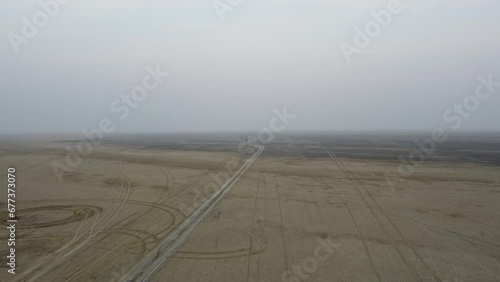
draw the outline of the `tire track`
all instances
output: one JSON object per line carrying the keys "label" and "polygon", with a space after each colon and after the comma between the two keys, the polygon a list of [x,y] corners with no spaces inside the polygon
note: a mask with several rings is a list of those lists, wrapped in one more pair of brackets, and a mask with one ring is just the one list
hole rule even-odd
{"label": "tire track", "polygon": [[271,172],[275,181],[275,186],[277,193],[277,198],[279,209],[280,215],[280,219],[282,234],[283,249],[285,262],[285,269],[288,273],[289,268],[288,265],[288,256],[286,250],[286,244],[284,231],[283,216],[282,208],[281,204],[281,200],[278,183],[273,169],[271,167]]}
{"label": "tire track", "polygon": [[[119,225],[121,229],[122,228],[128,227],[134,224],[138,220],[140,220],[144,216],[152,213],[157,206],[160,205],[168,207],[176,211],[180,215],[184,215],[178,209],[162,204],[170,202],[178,197],[180,193],[191,187],[202,179],[202,178],[213,171],[208,171],[198,175],[194,180],[192,180],[184,185],[179,189],[172,194],[167,191],[168,189],[162,190],[163,197],[153,203],[153,205],[149,205],[149,208],[138,212],[132,215],[118,223],[113,226]],[[166,189],[169,184],[171,182],[173,190],[175,183],[175,179],[171,172],[164,168],[158,166],[166,178]],[[177,222],[177,218],[174,214],[170,213],[168,214],[172,216],[172,222],[163,229],[155,233],[155,237],[165,232],[174,227]],[[151,228],[156,228],[157,224],[163,220],[164,220],[164,217],[160,217],[150,224],[148,228],[145,231],[149,232]],[[128,239],[121,243],[123,245],[127,244],[132,238],[128,238]],[[225,162],[221,161],[218,166]],[[168,233],[164,235],[165,237]],[[141,260],[137,261],[137,263]]]}
{"label": "tire track", "polygon": [[[163,190],[162,193],[164,196],[154,202],[155,206],[151,205],[149,209],[141,211],[131,216],[128,220],[126,219],[118,224],[123,228],[129,226],[147,214],[150,214],[154,209],[156,205],[166,206],[178,212],[179,216],[184,214],[176,208],[171,207],[163,204],[171,202],[179,197],[180,193],[193,186],[200,181],[203,177],[212,172],[211,169],[205,172],[200,174],[194,179],[190,181],[186,184],[182,186],[176,191],[173,193],[168,193],[167,190],[174,189],[175,185],[175,178],[170,171],[163,167],[157,166],[164,174],[167,180],[167,186],[171,181],[172,185],[172,188]],[[163,233],[176,226],[177,220],[175,215],[171,214],[172,218],[172,224],[170,224],[165,228],[161,230],[156,232],[156,237]],[[156,227],[157,223],[161,222],[164,218],[163,216],[150,224],[150,226],[145,230],[149,232],[150,229]],[[218,168],[226,161],[224,160],[218,163]],[[122,243],[126,243],[130,240],[126,240],[126,241]],[[174,180],[170,181],[171,177]],[[163,236],[169,235],[168,233]]]}
{"label": "tire track", "polygon": [[[47,252],[46,248],[41,248],[39,252],[33,257],[35,257],[39,256],[42,252],[45,252],[46,254],[41,255],[41,259],[38,260],[34,262],[28,261],[28,264],[32,266],[41,264],[45,262],[45,259],[50,258],[51,254],[57,252],[62,248],[64,248],[69,244],[74,243],[76,239],[82,238],[82,236],[78,236],[80,231],[83,224],[86,220],[88,218],[85,218],[81,223],[75,234],[74,238],[69,241],[64,245],[63,246],[58,248],[57,245],[53,248],[48,248],[51,250],[47,253]],[[123,181],[120,176],[123,170],[124,164],[123,154],[122,154],[120,150],[121,161],[119,167],[121,168],[117,171],[112,170],[114,169],[109,169],[110,171],[116,175],[116,177],[119,177],[122,184],[123,186]],[[45,246],[52,244],[58,239],[56,238],[53,239],[55,240],[51,240],[46,243]],[[105,191],[108,191],[109,187],[107,187]],[[87,200],[91,200],[90,196]],[[104,193],[104,191],[100,194]]]}
{"label": "tire track", "polygon": [[177,229],[170,233],[159,246],[148,255],[138,264],[134,267],[133,271],[124,277],[123,280],[130,281],[147,281],[156,274],[156,273],[172,256],[183,243],[198,224],[212,211],[215,206],[232,187],[259,156],[265,148],[262,145],[255,154],[245,162],[243,166],[223,185],[219,191],[212,196],[196,211],[179,225]]}
{"label": "tire track", "polygon": [[250,234],[248,241],[247,266],[247,277],[246,281],[250,281],[250,259],[252,242],[254,225],[258,198],[260,187],[261,182],[263,174],[262,166],[261,166],[258,183],[257,182],[257,187],[254,199],[253,211],[252,216],[250,230],[249,234]]}
{"label": "tire track", "polygon": [[[27,281],[37,281],[45,274],[65,261],[65,259],[83,247],[102,230],[111,222],[121,210],[129,197],[131,186],[127,176],[123,176],[127,183],[127,190],[124,198],[119,208],[103,226],[98,228],[94,233],[94,230],[98,224],[97,218],[90,230],[90,234],[87,238],[69,250],[68,248],[73,245],[87,233],[86,232],[77,237],[76,236],[66,244],[51,254],[40,259],[38,263],[32,266],[17,277],[16,277],[15,281],[22,281],[24,278]],[[122,193],[120,193],[115,202],[117,202]],[[47,259],[49,262],[42,265]],[[34,275],[29,276],[30,274]]]}
{"label": "tire track", "polygon": [[[78,249],[87,249],[87,247],[82,247],[82,244],[88,243],[91,238],[93,238],[100,232],[107,228],[121,211],[123,207],[127,202],[131,187],[130,180],[127,176],[123,174],[124,166],[124,160],[122,152],[120,152],[121,158],[121,162],[117,172],[117,177],[120,181],[120,192],[115,200],[104,200],[101,202],[111,202],[111,207],[117,205],[123,196],[123,191],[126,185],[127,193],[121,204],[113,215],[108,220],[107,215],[111,212],[112,208],[107,209],[105,213],[98,216],[94,221],[90,230],[86,230],[80,235],[81,228],[86,218],[82,222],[76,232],[74,238],[58,249],[42,257],[43,259],[38,260],[38,264],[42,264],[56,255],[67,257]],[[113,227],[119,226],[123,227],[128,226],[141,217],[141,214],[146,214],[156,208],[162,202],[170,202],[186,189],[192,187],[212,171],[207,171],[197,176],[197,178],[184,185],[179,189],[176,192],[174,188],[175,179],[171,173],[165,168],[159,167],[166,178],[165,188],[171,188],[162,190],[165,197],[161,197],[154,205],[149,205],[149,208],[144,210],[138,214],[132,215],[114,224]],[[157,233],[158,234],[165,232],[173,226],[176,222],[176,216],[172,216],[172,224]],[[75,246],[74,249],[69,249],[70,246],[74,246],[78,240],[82,239],[86,234],[90,234],[88,238],[80,244]],[[52,260],[50,267],[52,268],[57,267],[56,263]],[[157,224],[152,224],[148,231]],[[172,209],[178,211],[181,216],[182,213],[173,207]],[[219,164],[223,163],[228,160],[222,160]],[[169,192],[173,189],[175,192],[172,194]],[[157,222],[162,221],[164,217],[158,220]],[[173,187],[168,187],[171,182]],[[124,244],[131,240],[125,240]],[[108,253],[114,250],[114,246]],[[105,191],[111,188],[107,187]],[[91,199],[97,201],[99,199]],[[40,252],[44,252],[43,248]],[[37,275],[39,278],[41,275]]]}
{"label": "tire track", "polygon": [[[265,231],[267,224],[268,207],[267,203],[268,199],[267,194],[267,182],[265,176],[266,175],[263,175],[264,195],[264,210],[265,208],[264,215],[264,222],[262,226],[259,221],[259,225],[261,226],[261,235],[263,240],[267,242],[266,238]],[[258,256],[258,260],[257,265],[258,266],[257,271],[257,277],[260,277],[260,272],[261,256]]]}
{"label": "tire track", "polygon": [[[489,242],[482,240],[463,234],[440,227],[431,225],[427,223],[417,220],[409,216],[404,216],[389,210],[389,212],[396,216],[406,220],[412,221],[418,224],[425,226],[427,231],[434,235],[437,234],[442,236],[446,236],[458,239],[477,247],[479,244],[473,242],[470,240],[476,240],[483,243],[489,246],[479,245],[484,248],[489,248],[494,247],[498,248],[500,245]],[[485,271],[490,273],[494,276],[500,281],[500,277],[492,270],[486,267],[467,253],[459,248],[454,243],[450,242],[447,244],[461,253],[471,261],[472,261]],[[483,257],[492,256],[483,250],[484,249],[479,248],[483,253]]]}
{"label": "tire track", "polygon": [[[230,251],[208,252],[177,252],[175,256],[176,259],[197,259],[214,260],[232,258],[236,258],[240,257],[242,258],[247,257],[248,253],[250,252],[251,255],[259,254],[267,250],[267,243],[256,236],[252,235],[254,243],[252,245],[250,250],[247,250],[247,248],[241,248],[236,250]],[[246,243],[248,240],[247,238],[239,235],[236,235],[239,237]]]}
{"label": "tire track", "polygon": [[367,208],[369,208],[370,212],[375,219],[378,225],[384,233],[390,240],[393,247],[401,258],[403,262],[410,270],[417,280],[422,281],[417,271],[413,266],[408,260],[394,240],[390,235],[388,231],[380,220],[378,215],[373,211],[372,204],[368,203],[366,199],[359,189],[358,184],[350,175],[345,172],[340,164],[336,161],[336,157],[333,153],[329,152],[326,148],[318,144],[324,151],[328,153],[330,157],[336,164],[339,168],[354,185],[358,194],[365,203]]}
{"label": "tire track", "polygon": [[347,209],[351,219],[363,244],[366,254],[369,259],[371,265],[378,280],[381,281],[381,277],[376,268],[372,257],[367,246],[366,240],[365,240],[363,235],[357,222],[352,212],[350,205],[334,187],[317,179],[309,173],[310,172],[305,171],[306,174],[317,182],[324,185],[329,188],[330,188],[346,207],[346,209]]}
{"label": "tire track", "polygon": [[[323,146],[317,144],[329,154],[331,159],[335,162],[341,171],[352,181],[356,188],[358,192],[368,206],[370,207],[372,206],[362,194],[360,188],[366,192],[373,203],[374,203],[377,209],[389,223],[392,227],[397,233],[400,237],[407,248],[411,250],[414,255],[419,259],[422,264],[433,277],[437,281],[442,281],[437,275],[414,249],[409,243],[406,238],[396,226],[393,222],[383,210],[382,208],[370,192],[365,188],[363,184],[359,183],[355,178],[351,172],[340,162],[333,152]],[[398,246],[394,243],[393,245],[399,250],[398,252],[406,263],[413,271],[416,276],[416,278],[422,281],[417,271],[413,266],[406,258],[402,253]],[[380,226],[388,236],[394,242],[392,238],[388,233],[379,220],[377,220]],[[377,218],[378,218],[372,208],[370,208],[371,213]]]}

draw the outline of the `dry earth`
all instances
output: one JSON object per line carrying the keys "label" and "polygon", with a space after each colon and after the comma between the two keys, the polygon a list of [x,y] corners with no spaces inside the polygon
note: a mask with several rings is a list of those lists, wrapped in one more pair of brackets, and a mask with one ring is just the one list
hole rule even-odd
{"label": "dry earth", "polygon": [[[203,222],[197,226],[179,250],[154,276],[153,281],[443,281],[500,281],[500,167],[487,163],[451,160],[447,157],[426,161],[414,174],[392,188],[386,182],[385,171],[396,171],[399,164],[396,158],[353,157],[336,154],[351,149],[346,146],[341,148],[327,143],[286,142],[270,144]],[[0,170],[5,172],[10,165],[16,165],[18,179],[17,202],[18,227],[17,234],[17,273],[15,277],[9,276],[3,263],[0,281],[117,281],[126,275],[197,207],[200,194],[211,195],[248,157],[223,148],[202,150],[196,146],[173,148],[140,147],[129,144],[107,144],[98,148],[71,173],[65,173],[62,183],[56,178],[51,165],[53,161],[64,162],[66,143],[33,141],[17,142],[7,140],[0,143]],[[6,243],[2,238],[2,258],[6,256]],[[6,203],[6,191],[0,194],[2,206]],[[4,226],[7,212],[2,208],[1,220]],[[3,226],[0,236],[6,239],[7,233]],[[0,175],[4,184],[6,175]]]}

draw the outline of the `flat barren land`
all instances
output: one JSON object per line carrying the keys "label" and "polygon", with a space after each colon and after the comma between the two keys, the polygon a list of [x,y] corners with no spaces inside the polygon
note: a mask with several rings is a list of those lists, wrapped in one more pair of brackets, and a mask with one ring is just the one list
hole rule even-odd
{"label": "flat barren land", "polygon": [[[7,243],[7,168],[16,167],[16,275],[9,274],[5,263],[1,264],[0,281],[214,281],[500,281],[500,136],[457,136],[438,146],[409,171],[401,172],[400,156],[407,160],[417,146],[413,142],[415,136],[342,135],[338,136],[312,134],[281,137],[270,143],[243,151],[237,149],[241,139],[238,135],[202,136],[116,136],[95,147],[89,155],[73,160],[66,147],[74,147],[79,141],[66,138],[55,140],[39,137],[2,137],[0,144],[0,177],[5,187],[1,193],[1,254],[4,261],[9,254]],[[77,163],[68,170],[68,159]]]}

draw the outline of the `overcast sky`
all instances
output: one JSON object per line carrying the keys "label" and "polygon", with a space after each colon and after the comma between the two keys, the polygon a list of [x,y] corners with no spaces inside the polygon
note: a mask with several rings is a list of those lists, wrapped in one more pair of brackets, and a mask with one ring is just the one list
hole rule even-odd
{"label": "overcast sky", "polygon": [[[23,16],[31,21],[37,12],[42,11],[37,1],[2,0],[0,4],[0,94],[0,133],[51,132],[78,132],[95,128],[103,117],[115,121],[117,132],[144,132],[258,130],[269,125],[273,108],[282,109],[285,105],[289,112],[297,115],[286,130],[426,130],[447,125],[442,116],[446,110],[474,93],[479,76],[491,74],[500,82],[500,2],[487,0],[401,0],[403,11],[392,19],[361,53],[353,55],[349,65],[339,47],[342,42],[354,44],[355,26],[362,28],[372,19],[371,11],[385,9],[389,0],[245,0],[224,14],[223,22],[218,16],[212,0],[103,0],[71,1],[60,9],[34,37],[19,45],[19,53],[15,53],[8,37],[9,32],[22,36]],[[158,65],[171,75],[122,121],[111,109],[112,102],[142,83],[146,67]],[[500,89],[483,102],[459,130],[500,130]]]}

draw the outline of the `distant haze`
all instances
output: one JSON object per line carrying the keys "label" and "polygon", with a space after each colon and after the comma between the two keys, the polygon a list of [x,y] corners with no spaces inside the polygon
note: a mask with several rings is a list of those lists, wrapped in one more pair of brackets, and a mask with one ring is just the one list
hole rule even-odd
{"label": "distant haze", "polygon": [[[343,41],[352,44],[356,26],[361,28],[372,19],[371,11],[385,9],[389,1],[361,0],[244,0],[220,21],[211,0],[146,0],[70,1],[26,44],[20,45],[18,55],[14,52],[7,36],[10,31],[20,35],[24,16],[30,20],[40,8],[37,1],[4,0],[0,4],[0,133],[78,132],[98,127],[99,121],[106,117],[116,121],[116,132],[249,131],[258,130],[269,125],[274,109],[282,110],[286,105],[288,112],[298,115],[285,130],[339,130],[343,131],[408,130],[430,130],[436,127],[447,127],[442,113],[475,92],[479,76],[493,75],[500,82],[500,2],[487,0],[437,0],[401,1],[404,8],[361,53],[353,56],[349,65],[339,47]],[[145,67],[158,65],[171,75],[122,121],[110,108],[113,101],[140,84],[147,73]],[[483,130],[500,131],[500,87],[496,92],[463,122],[460,131]]]}

